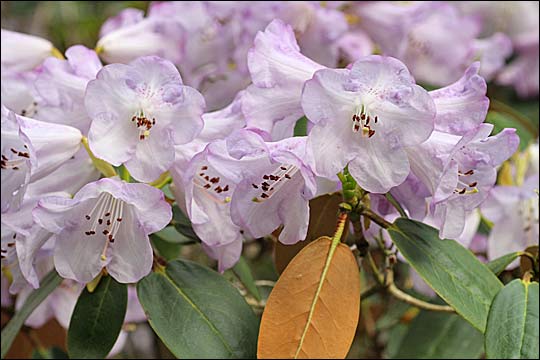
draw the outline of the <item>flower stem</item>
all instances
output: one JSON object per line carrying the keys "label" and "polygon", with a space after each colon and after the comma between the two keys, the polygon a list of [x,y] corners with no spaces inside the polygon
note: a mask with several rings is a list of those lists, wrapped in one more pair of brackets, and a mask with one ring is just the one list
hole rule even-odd
{"label": "flower stem", "polygon": [[393,196],[391,193],[386,193],[385,196],[386,198],[393,206],[399,213],[401,217],[408,218],[408,216],[401,205],[397,201]]}

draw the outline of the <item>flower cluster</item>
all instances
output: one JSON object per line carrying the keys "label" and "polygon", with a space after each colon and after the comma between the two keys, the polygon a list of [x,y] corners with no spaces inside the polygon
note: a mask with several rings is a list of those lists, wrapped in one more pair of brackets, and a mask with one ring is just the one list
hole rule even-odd
{"label": "flower cluster", "polygon": [[[28,294],[29,287],[37,288],[45,267],[54,267],[67,282],[54,295],[68,301],[104,270],[121,283],[135,283],[152,271],[153,255],[149,235],[166,227],[171,222],[173,201],[185,212],[209,256],[217,260],[221,272],[238,262],[244,241],[267,236],[282,226],[278,241],[291,245],[307,237],[310,198],[341,188],[337,175],[346,168],[362,189],[370,193],[372,207],[391,221],[399,215],[382,194],[390,193],[409,216],[437,227],[442,238],[453,238],[471,247],[481,212],[495,224],[487,246],[490,259],[531,244],[538,236],[538,148],[536,144],[536,166],[510,168],[514,181],[496,186],[499,167],[516,152],[520,141],[514,129],[505,129],[493,135],[493,125],[484,122],[489,108],[486,80],[513,86],[521,97],[538,95],[538,2],[518,2],[509,14],[506,6],[473,2],[458,4],[422,2],[403,5],[384,2],[337,3],[291,2],[222,3],[216,2],[153,2],[147,13],[129,8],[103,23],[95,51],[78,44],[67,49],[64,57],[47,40],[2,29],[2,273],[11,276],[10,293]],[[159,186],[170,173],[175,200],[166,198]],[[307,132],[294,137],[296,123],[305,116]]]}

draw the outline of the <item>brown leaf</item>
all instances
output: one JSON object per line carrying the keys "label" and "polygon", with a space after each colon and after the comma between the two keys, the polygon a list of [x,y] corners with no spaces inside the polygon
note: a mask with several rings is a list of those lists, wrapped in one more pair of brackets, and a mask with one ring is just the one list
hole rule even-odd
{"label": "brown leaf", "polygon": [[[285,269],[291,260],[305,247],[314,240],[322,236],[331,236],[335,230],[337,217],[339,208],[339,204],[343,201],[341,193],[334,193],[320,196],[310,201],[310,220],[306,239],[293,245],[285,245],[278,241],[276,242],[274,254],[274,259],[277,271],[281,274]],[[279,234],[275,235],[277,239]]]}
{"label": "brown leaf", "polygon": [[[533,262],[529,257],[525,256],[521,256],[520,261],[520,267],[521,273],[522,275],[526,273],[526,272],[533,271],[534,274],[533,263]],[[539,249],[538,245],[534,245],[526,248],[525,251],[526,252],[530,254],[537,259],[538,259]]]}
{"label": "brown leaf", "polygon": [[258,358],[345,358],[353,341],[359,317],[360,305],[360,277],[357,263],[349,247],[343,244],[337,244],[335,251],[331,253],[332,238],[322,237],[308,245],[292,260],[277,282],[268,299],[261,321],[258,344]]}

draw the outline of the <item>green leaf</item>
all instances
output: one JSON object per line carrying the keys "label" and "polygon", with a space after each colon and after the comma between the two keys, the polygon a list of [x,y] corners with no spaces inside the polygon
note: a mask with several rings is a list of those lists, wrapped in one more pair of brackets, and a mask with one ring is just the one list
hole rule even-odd
{"label": "green leaf", "polygon": [[489,269],[496,275],[498,275],[503,272],[510,263],[511,263],[520,256],[520,252],[513,252],[515,253],[510,253],[500,257],[491,261],[486,264]]}
{"label": "green leaf", "polygon": [[533,141],[533,136],[530,130],[528,130],[528,127],[518,122],[511,117],[505,114],[499,112],[493,111],[489,111],[486,118],[486,122],[490,123],[494,125],[493,134],[497,134],[505,128],[515,128],[516,132],[520,139],[520,143],[519,148],[521,151],[525,150],[531,141]]}
{"label": "green leaf", "polygon": [[460,317],[454,314],[426,311],[424,310],[412,321],[407,332],[400,345],[399,349],[393,358],[423,359],[470,359],[479,358],[483,351],[483,345],[484,337],[481,333]]}
{"label": "green leaf", "polygon": [[307,118],[304,116],[298,120],[297,121],[295,125],[294,132],[294,136],[306,136],[307,134]]}
{"label": "green leaf", "polygon": [[530,359],[539,359],[539,286],[537,282],[528,283],[516,278],[504,287],[496,296],[491,307],[487,323],[485,345],[487,358],[496,358],[509,359],[513,358]]}
{"label": "green leaf", "polygon": [[158,237],[165,241],[172,243],[179,244],[188,244],[193,243],[193,240],[183,235],[176,230],[174,226],[167,226],[167,227],[160,231],[153,234],[153,235]]}
{"label": "green leaf", "polygon": [[180,254],[182,245],[177,243],[172,243],[165,240],[153,233],[150,237],[152,243],[160,256],[164,257],[168,261],[178,258]]}
{"label": "green leaf", "polygon": [[179,207],[175,206],[174,205],[173,209],[173,218],[171,221],[171,223],[178,232],[190,240],[194,242],[202,242],[195,233],[192,227],[189,219],[182,211]]}
{"label": "green leaf", "polygon": [[40,283],[40,287],[32,292],[27,299],[21,309],[18,310],[8,324],[1,330],[1,358],[4,358],[25,321],[32,313],[37,306],[60,284],[63,279],[59,276],[55,270],[53,270],[43,278]]}
{"label": "green leaf", "polygon": [[104,276],[95,290],[91,293],[85,288],[79,297],[70,321],[67,337],[67,342],[68,352],[71,358],[104,358],[109,353],[117,339],[122,327],[127,307],[127,285],[119,283],[110,276]]}
{"label": "green leaf", "polygon": [[240,280],[244,285],[249,292],[254,296],[257,301],[261,301],[261,298],[250,268],[243,256],[241,256],[239,260],[236,264],[232,269],[234,273]]}
{"label": "green leaf", "polygon": [[438,236],[438,230],[423,223],[408,219],[398,218],[388,231],[393,241],[400,251],[410,264],[419,274],[436,292],[442,298],[477,329],[484,332],[490,305],[496,294],[503,286],[496,276],[469,251],[454,240],[441,240]]}
{"label": "green leaf", "polygon": [[176,260],[167,264],[166,268],[160,268],[143,279],[137,285],[138,297],[148,317],[150,325],[173,354],[179,358],[254,358],[256,354],[258,326],[257,318],[250,307],[236,289],[219,274],[194,262],[180,260]]}

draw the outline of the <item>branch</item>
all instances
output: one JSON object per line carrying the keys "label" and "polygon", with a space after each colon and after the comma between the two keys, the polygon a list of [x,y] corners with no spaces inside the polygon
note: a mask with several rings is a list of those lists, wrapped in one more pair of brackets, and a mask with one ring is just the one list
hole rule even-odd
{"label": "branch", "polygon": [[364,208],[360,209],[360,213],[364,216],[368,218],[380,226],[386,229],[392,226],[392,224],[391,223],[387,221],[379,215],[375,213],[370,209],[363,207]]}
{"label": "branch", "polygon": [[453,308],[449,306],[445,305],[439,305],[426,302],[404,292],[397,287],[394,282],[393,277],[393,271],[388,268],[385,275],[381,274],[373,258],[369,252],[367,255],[368,261],[376,279],[380,285],[387,288],[391,295],[402,301],[414,306],[418,308],[432,311],[447,312],[455,312]]}

